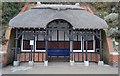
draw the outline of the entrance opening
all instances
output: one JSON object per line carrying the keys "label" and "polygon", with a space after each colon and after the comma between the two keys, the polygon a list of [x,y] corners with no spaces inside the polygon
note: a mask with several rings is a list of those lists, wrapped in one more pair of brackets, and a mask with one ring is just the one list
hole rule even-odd
{"label": "entrance opening", "polygon": [[49,39],[48,42],[48,61],[51,62],[55,62],[53,61],[57,62],[61,61],[59,62],[63,61],[61,62],[66,61],[68,62],[70,59],[70,44],[69,46],[70,42],[69,44],[70,39],[69,36],[70,30],[68,29],[72,28],[71,24],[66,21],[61,19],[56,19],[58,20],[54,20],[49,23],[47,27],[48,29],[48,33],[49,35],[52,31],[52,34]]}
{"label": "entrance opening", "polygon": [[51,61],[69,61],[70,59],[69,60],[70,56],[70,52],[69,45],[69,41],[49,41],[48,48],[48,60]]}

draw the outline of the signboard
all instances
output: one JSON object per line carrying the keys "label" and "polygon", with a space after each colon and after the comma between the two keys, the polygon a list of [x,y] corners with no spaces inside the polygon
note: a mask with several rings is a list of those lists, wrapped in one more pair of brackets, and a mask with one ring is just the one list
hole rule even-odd
{"label": "signboard", "polygon": [[30,40],[30,45],[34,45],[34,40]]}

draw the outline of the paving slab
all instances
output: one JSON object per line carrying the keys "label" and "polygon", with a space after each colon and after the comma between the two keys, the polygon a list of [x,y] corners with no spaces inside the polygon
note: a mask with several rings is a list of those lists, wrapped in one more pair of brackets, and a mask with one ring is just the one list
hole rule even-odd
{"label": "paving slab", "polygon": [[74,66],[70,66],[70,63],[68,62],[49,62],[48,66],[46,67],[45,68],[44,63],[34,63],[34,66],[32,67],[30,67],[28,63],[21,63],[21,65],[17,67],[9,66],[3,68],[2,71],[3,74],[118,74],[118,68],[107,65],[101,66],[99,66],[95,63],[90,63],[90,66],[84,66],[84,64],[82,63],[75,63],[75,64]]}

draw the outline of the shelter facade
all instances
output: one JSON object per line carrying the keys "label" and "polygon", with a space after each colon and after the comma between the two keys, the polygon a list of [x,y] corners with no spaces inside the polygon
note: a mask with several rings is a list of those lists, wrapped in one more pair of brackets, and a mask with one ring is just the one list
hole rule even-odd
{"label": "shelter facade", "polygon": [[102,19],[95,15],[88,12],[84,9],[78,6],[74,5],[46,5],[42,4],[39,6],[37,6],[28,10],[22,14],[18,15],[12,19],[10,20],[9,25],[11,27],[15,30],[16,33],[15,38],[15,49],[14,65],[20,61],[21,62],[25,61],[29,61],[29,63],[44,61],[46,67],[48,64],[48,62],[52,62],[51,58],[57,57],[56,60],[60,58],[63,58],[64,61],[69,62],[70,60],[70,64],[73,65],[75,61],[76,62],[84,62],[87,66],[89,61],[94,62],[103,63],[103,53],[104,49],[103,48],[102,33],[103,29],[107,29],[108,27],[107,23]]}

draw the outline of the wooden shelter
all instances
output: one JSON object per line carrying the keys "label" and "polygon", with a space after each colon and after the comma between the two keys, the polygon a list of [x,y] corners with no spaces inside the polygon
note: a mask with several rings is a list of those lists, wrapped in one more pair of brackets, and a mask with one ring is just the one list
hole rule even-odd
{"label": "wooden shelter", "polygon": [[[11,27],[16,30],[15,49],[15,57],[14,61],[45,61],[45,63],[47,63],[51,57],[65,57],[63,58],[67,61],[73,62],[82,61],[91,61],[96,62],[103,61],[103,49],[102,36],[101,31],[102,33],[103,29],[107,29],[108,27],[107,23],[102,19],[95,15],[90,13],[84,9],[78,6],[74,5],[50,5],[46,5],[42,4],[39,6],[37,6],[28,10],[22,14],[16,16],[12,19],[10,20],[9,25]],[[19,58],[19,56],[23,56],[22,57]]]}

